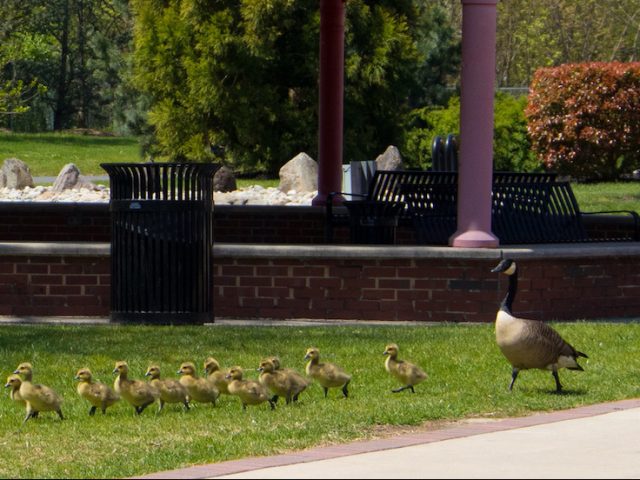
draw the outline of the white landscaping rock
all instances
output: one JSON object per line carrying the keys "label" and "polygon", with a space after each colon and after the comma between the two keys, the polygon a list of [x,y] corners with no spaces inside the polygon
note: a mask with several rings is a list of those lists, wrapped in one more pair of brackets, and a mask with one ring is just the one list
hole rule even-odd
{"label": "white landscaping rock", "polygon": [[280,168],[279,173],[280,184],[278,188],[283,192],[287,192],[291,190],[296,190],[302,192],[309,192],[316,191],[318,187],[318,163],[303,151]]}
{"label": "white landscaping rock", "polygon": [[[58,193],[50,187],[41,186],[27,187],[21,190],[9,188],[0,188],[0,202],[73,202],[108,203],[110,199],[110,192],[109,188],[101,185],[97,185],[91,189],[82,188],[78,189],[68,189]],[[274,187],[265,188],[258,185],[254,185],[230,192],[214,192],[214,204],[219,205],[289,205],[294,206],[311,205],[313,198],[317,195],[317,191],[307,192],[299,192],[292,190],[285,193]]]}

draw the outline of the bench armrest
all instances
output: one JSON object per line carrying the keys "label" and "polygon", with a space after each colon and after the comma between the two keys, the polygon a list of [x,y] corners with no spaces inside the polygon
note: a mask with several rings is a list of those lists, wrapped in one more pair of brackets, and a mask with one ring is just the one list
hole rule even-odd
{"label": "bench armrest", "polygon": [[631,216],[633,223],[633,240],[636,241],[640,240],[640,216],[637,212],[629,210],[608,210],[604,211],[579,212],[583,215],[616,214],[625,214]]}

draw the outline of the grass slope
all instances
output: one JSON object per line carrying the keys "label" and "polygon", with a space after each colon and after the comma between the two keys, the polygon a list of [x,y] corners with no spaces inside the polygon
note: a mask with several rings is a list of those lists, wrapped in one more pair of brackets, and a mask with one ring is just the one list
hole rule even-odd
{"label": "grass slope", "polygon": [[[4,326],[0,329],[0,373],[6,377],[24,360],[34,363],[34,381],[50,385],[64,396],[64,422],[48,412],[20,427],[25,412],[3,394],[0,400],[0,477],[45,478],[127,477],[162,470],[252,456],[266,455],[371,437],[396,426],[480,416],[504,417],[634,397],[640,393],[637,377],[640,360],[640,325],[636,323],[570,323],[554,325],[572,345],[591,356],[581,362],[586,372],[561,371],[560,376],[567,392],[553,395],[554,383],[550,372],[522,371],[512,393],[507,392],[511,369],[495,345],[492,325],[281,327]],[[137,417],[131,407],[120,401],[104,415],[88,416],[89,405],[76,394],[73,377],[77,368],[89,366],[97,379],[112,384],[114,362],[123,359],[130,363],[132,378],[141,378],[150,362],[159,362],[165,377],[174,377],[181,361],[195,361],[199,368],[206,357],[213,354],[226,368],[237,364],[245,368],[247,378],[257,378],[256,368],[262,356],[280,355],[284,366],[304,371],[304,352],[308,346],[318,346],[323,360],[336,362],[352,374],[350,399],[341,399],[338,391],[331,391],[328,399],[324,399],[321,387],[315,383],[302,395],[298,404],[286,406],[281,401],[274,412],[265,405],[242,411],[238,399],[224,396],[216,407],[197,405],[186,413],[178,405],[167,405],[159,416],[154,405]],[[400,344],[400,357],[422,365],[430,377],[412,393],[393,394],[389,391],[397,386],[383,368],[385,344],[392,341]]]}
{"label": "grass slope", "polygon": [[57,176],[64,165],[74,163],[83,175],[106,175],[105,170],[100,167],[100,163],[129,162],[141,162],[139,144],[137,139],[132,137],[106,137],[78,135],[58,133],[28,134],[21,134],[0,132],[0,160],[14,157],[20,159],[29,166],[32,176]]}

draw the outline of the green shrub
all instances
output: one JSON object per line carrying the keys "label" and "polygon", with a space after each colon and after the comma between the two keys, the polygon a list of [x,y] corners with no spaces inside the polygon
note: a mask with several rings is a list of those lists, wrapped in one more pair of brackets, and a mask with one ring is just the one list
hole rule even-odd
{"label": "green shrub", "polygon": [[582,179],[611,180],[638,167],[640,156],[640,63],[613,63],[568,64],[550,68],[540,68],[534,75],[525,114],[528,120],[528,130],[534,150],[542,162],[550,169]]}
{"label": "green shrub", "polygon": [[[508,94],[498,93],[495,98],[494,109],[494,166],[495,170],[512,171],[539,171],[543,167],[532,152],[527,132],[527,127],[524,111],[527,101],[526,96],[514,97]],[[460,110],[460,100],[459,96],[452,96],[446,108],[423,108],[414,111],[410,119],[411,125],[405,138],[404,155],[411,160],[407,162],[425,168],[431,166],[431,144],[434,137],[438,135],[444,138],[450,133],[459,134]]]}

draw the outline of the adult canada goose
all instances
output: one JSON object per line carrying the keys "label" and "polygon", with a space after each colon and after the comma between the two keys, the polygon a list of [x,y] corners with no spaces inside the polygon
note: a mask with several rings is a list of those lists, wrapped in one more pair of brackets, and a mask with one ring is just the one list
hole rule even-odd
{"label": "adult canada goose", "polygon": [[187,389],[189,400],[190,402],[211,403],[215,406],[216,401],[219,396],[219,392],[213,383],[204,378],[198,376],[196,372],[196,366],[191,362],[185,362],[181,364],[178,374],[181,375],[180,382]]}
{"label": "adult canada goose", "polygon": [[30,418],[36,418],[41,411],[55,411],[62,421],[64,417],[61,410],[62,399],[54,390],[46,386],[32,383],[33,372],[33,368],[30,363],[26,362],[20,364],[13,373],[21,376],[21,384],[18,392],[20,397],[25,401],[26,407],[26,415],[23,421],[24,424]]}
{"label": "adult canada goose", "polygon": [[159,407],[158,412],[162,411],[165,403],[182,403],[187,410],[190,408],[188,400],[188,392],[185,386],[181,384],[178,380],[172,379],[160,379],[161,373],[159,365],[152,365],[148,367],[145,376],[150,377],[149,383],[156,389],[159,395]]}
{"label": "adult canada goose", "polygon": [[559,378],[558,369],[563,368],[582,371],[583,369],[577,362],[578,357],[588,358],[586,354],[578,351],[561,337],[552,327],[541,321],[520,318],[513,315],[512,310],[512,305],[517,292],[518,276],[516,262],[511,259],[503,259],[491,272],[502,273],[509,277],[509,284],[508,291],[498,311],[495,323],[496,341],[500,349],[512,366],[512,379],[508,389],[511,391],[520,370],[529,369],[539,369],[551,371],[556,383],[556,392],[561,392],[562,388]]}
{"label": "adult canada goose", "polygon": [[327,362],[321,363],[319,349],[312,347],[307,349],[304,359],[309,360],[306,366],[306,371],[307,375],[314,379],[323,387],[325,399],[327,397],[329,388],[337,388],[342,387],[342,391],[345,398],[348,398],[348,386],[351,380],[351,376],[344,372],[341,368],[334,364]]}
{"label": "adult canada goose", "polygon": [[388,344],[384,350],[383,355],[389,355],[385,361],[385,368],[391,375],[401,382],[404,386],[392,390],[393,393],[397,393],[410,388],[412,393],[415,393],[414,386],[424,381],[427,377],[426,373],[418,366],[409,362],[398,359],[399,348],[397,344]]}
{"label": "adult canada goose", "polygon": [[113,373],[118,375],[114,382],[114,390],[125,400],[134,407],[135,411],[139,415],[143,412],[145,408],[155,402],[159,395],[156,389],[147,383],[140,380],[133,380],[128,378],[129,368],[127,362],[123,361],[117,361]]}
{"label": "adult canada goose", "polygon": [[213,383],[218,390],[220,394],[229,395],[228,386],[228,382],[226,378],[225,379],[226,372],[222,370],[219,363],[216,359],[212,357],[208,357],[204,363],[204,369],[208,380]]}
{"label": "adult canada goose", "polygon": [[267,388],[258,381],[243,379],[243,371],[241,367],[237,366],[230,368],[225,378],[229,381],[229,390],[230,394],[239,397],[244,411],[247,405],[258,405],[268,401],[272,410],[275,409],[275,405],[268,395]]}
{"label": "adult canada goose", "polygon": [[300,394],[311,384],[311,381],[307,378],[294,369],[288,368],[282,368],[280,360],[278,356],[273,356],[268,358],[273,364],[276,371],[281,371],[286,374],[290,381],[292,386],[292,401],[297,402]]}
{"label": "adult canada goose", "polygon": [[91,371],[87,368],[80,368],[77,372],[74,378],[79,381],[77,388],[77,393],[91,404],[89,415],[93,416],[99,407],[104,415],[108,407],[113,405],[119,400],[119,396],[108,386],[103,383],[94,380]]}

